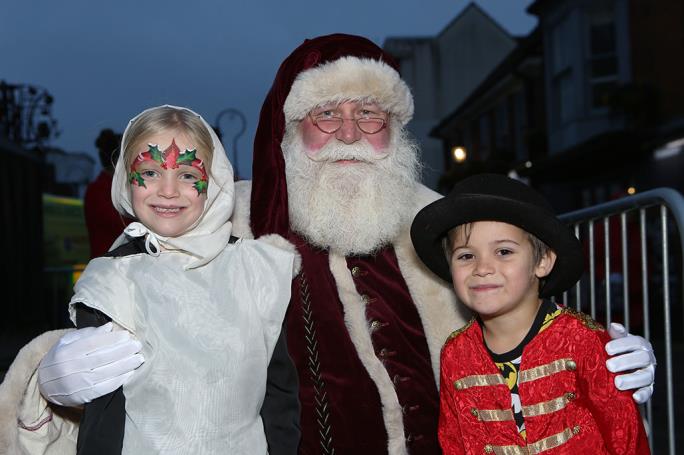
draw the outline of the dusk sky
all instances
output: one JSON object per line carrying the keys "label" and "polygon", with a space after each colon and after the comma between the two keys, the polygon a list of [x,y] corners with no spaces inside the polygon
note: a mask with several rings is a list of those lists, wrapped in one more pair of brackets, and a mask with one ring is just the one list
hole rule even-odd
{"label": "dusk sky", "polygon": [[[238,143],[240,176],[251,176],[251,148],[260,107],[281,61],[306,38],[337,32],[364,35],[380,45],[390,36],[435,36],[471,1],[460,0],[394,1],[343,0],[335,2],[254,0],[247,2],[209,0],[195,2],[172,0],[165,1],[121,0],[116,2],[25,0],[4,0],[0,20],[0,79],[10,83],[30,83],[47,89],[55,98],[53,112],[62,134],[50,144],[69,151],[95,154],[94,141],[100,129],[109,127],[121,132],[130,118],[145,108],[166,103],[190,107],[212,124],[221,110],[231,107],[244,112],[248,130]],[[524,12],[532,0],[478,0],[478,4],[512,35],[526,35],[534,26],[537,20]],[[224,115],[220,123],[227,151],[237,125]]]}

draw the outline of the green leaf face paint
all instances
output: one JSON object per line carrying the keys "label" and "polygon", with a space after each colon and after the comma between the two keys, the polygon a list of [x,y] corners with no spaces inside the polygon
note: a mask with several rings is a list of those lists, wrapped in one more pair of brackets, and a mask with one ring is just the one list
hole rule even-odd
{"label": "green leaf face paint", "polygon": [[158,145],[148,144],[148,150],[139,154],[131,165],[129,173],[129,183],[135,185],[146,188],[145,182],[143,177],[139,171],[139,166],[146,161],[153,161],[159,164],[164,169],[177,169],[180,165],[193,167],[201,172],[201,177],[193,186],[197,191],[198,196],[207,192],[208,182],[208,177],[202,161],[197,158],[196,149],[190,150],[186,150],[181,153],[173,138],[171,145],[163,151],[159,150]]}
{"label": "green leaf face paint", "polygon": [[151,159],[163,165],[164,159],[162,152],[159,150],[157,145],[150,145],[152,144],[148,145],[148,153]]}
{"label": "green leaf face paint", "polygon": [[207,192],[208,184],[207,180],[200,180],[194,184],[194,188],[197,190],[198,194],[199,195]]}

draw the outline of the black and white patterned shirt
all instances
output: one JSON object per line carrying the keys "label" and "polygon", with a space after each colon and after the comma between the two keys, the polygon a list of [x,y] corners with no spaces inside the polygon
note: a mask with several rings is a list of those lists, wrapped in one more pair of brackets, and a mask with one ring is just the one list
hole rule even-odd
{"label": "black and white patterned shirt", "polygon": [[526,440],[525,424],[522,413],[522,407],[518,391],[518,374],[524,347],[539,333],[546,329],[550,324],[561,312],[561,308],[552,302],[544,300],[540,307],[533,323],[527,334],[518,346],[512,350],[505,353],[499,354],[494,353],[485,345],[490,355],[499,369],[511,393],[512,408],[519,433]]}

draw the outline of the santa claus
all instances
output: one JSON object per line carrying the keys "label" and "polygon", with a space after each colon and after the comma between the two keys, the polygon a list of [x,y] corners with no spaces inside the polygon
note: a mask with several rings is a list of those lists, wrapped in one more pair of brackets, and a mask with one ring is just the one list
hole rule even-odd
{"label": "santa claus", "polygon": [[300,453],[418,453],[440,453],[436,435],[438,411],[437,378],[440,348],[449,333],[464,323],[450,287],[430,273],[416,257],[407,232],[415,212],[439,196],[420,184],[417,148],[404,128],[413,115],[413,98],[389,56],[367,39],[346,35],[333,35],[306,41],[283,62],[263,106],[256,135],[250,205],[250,225],[254,236],[278,232],[297,246],[302,258],[302,270],[293,283],[293,295],[286,321],[289,352],[298,370],[302,433]]}

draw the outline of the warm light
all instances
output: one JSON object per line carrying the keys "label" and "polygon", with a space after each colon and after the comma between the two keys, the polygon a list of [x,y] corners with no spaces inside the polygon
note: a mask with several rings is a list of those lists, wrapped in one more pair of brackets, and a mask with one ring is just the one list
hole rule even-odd
{"label": "warm light", "polygon": [[465,161],[467,154],[465,148],[460,146],[456,146],[452,148],[452,155],[454,160],[458,163]]}
{"label": "warm light", "polygon": [[654,152],[654,158],[657,160],[661,160],[675,156],[681,153],[684,149],[684,137],[676,140],[668,142]]}
{"label": "warm light", "polygon": [[636,193],[636,188],[632,186],[631,186],[627,188],[627,193],[630,195],[632,195]]}

